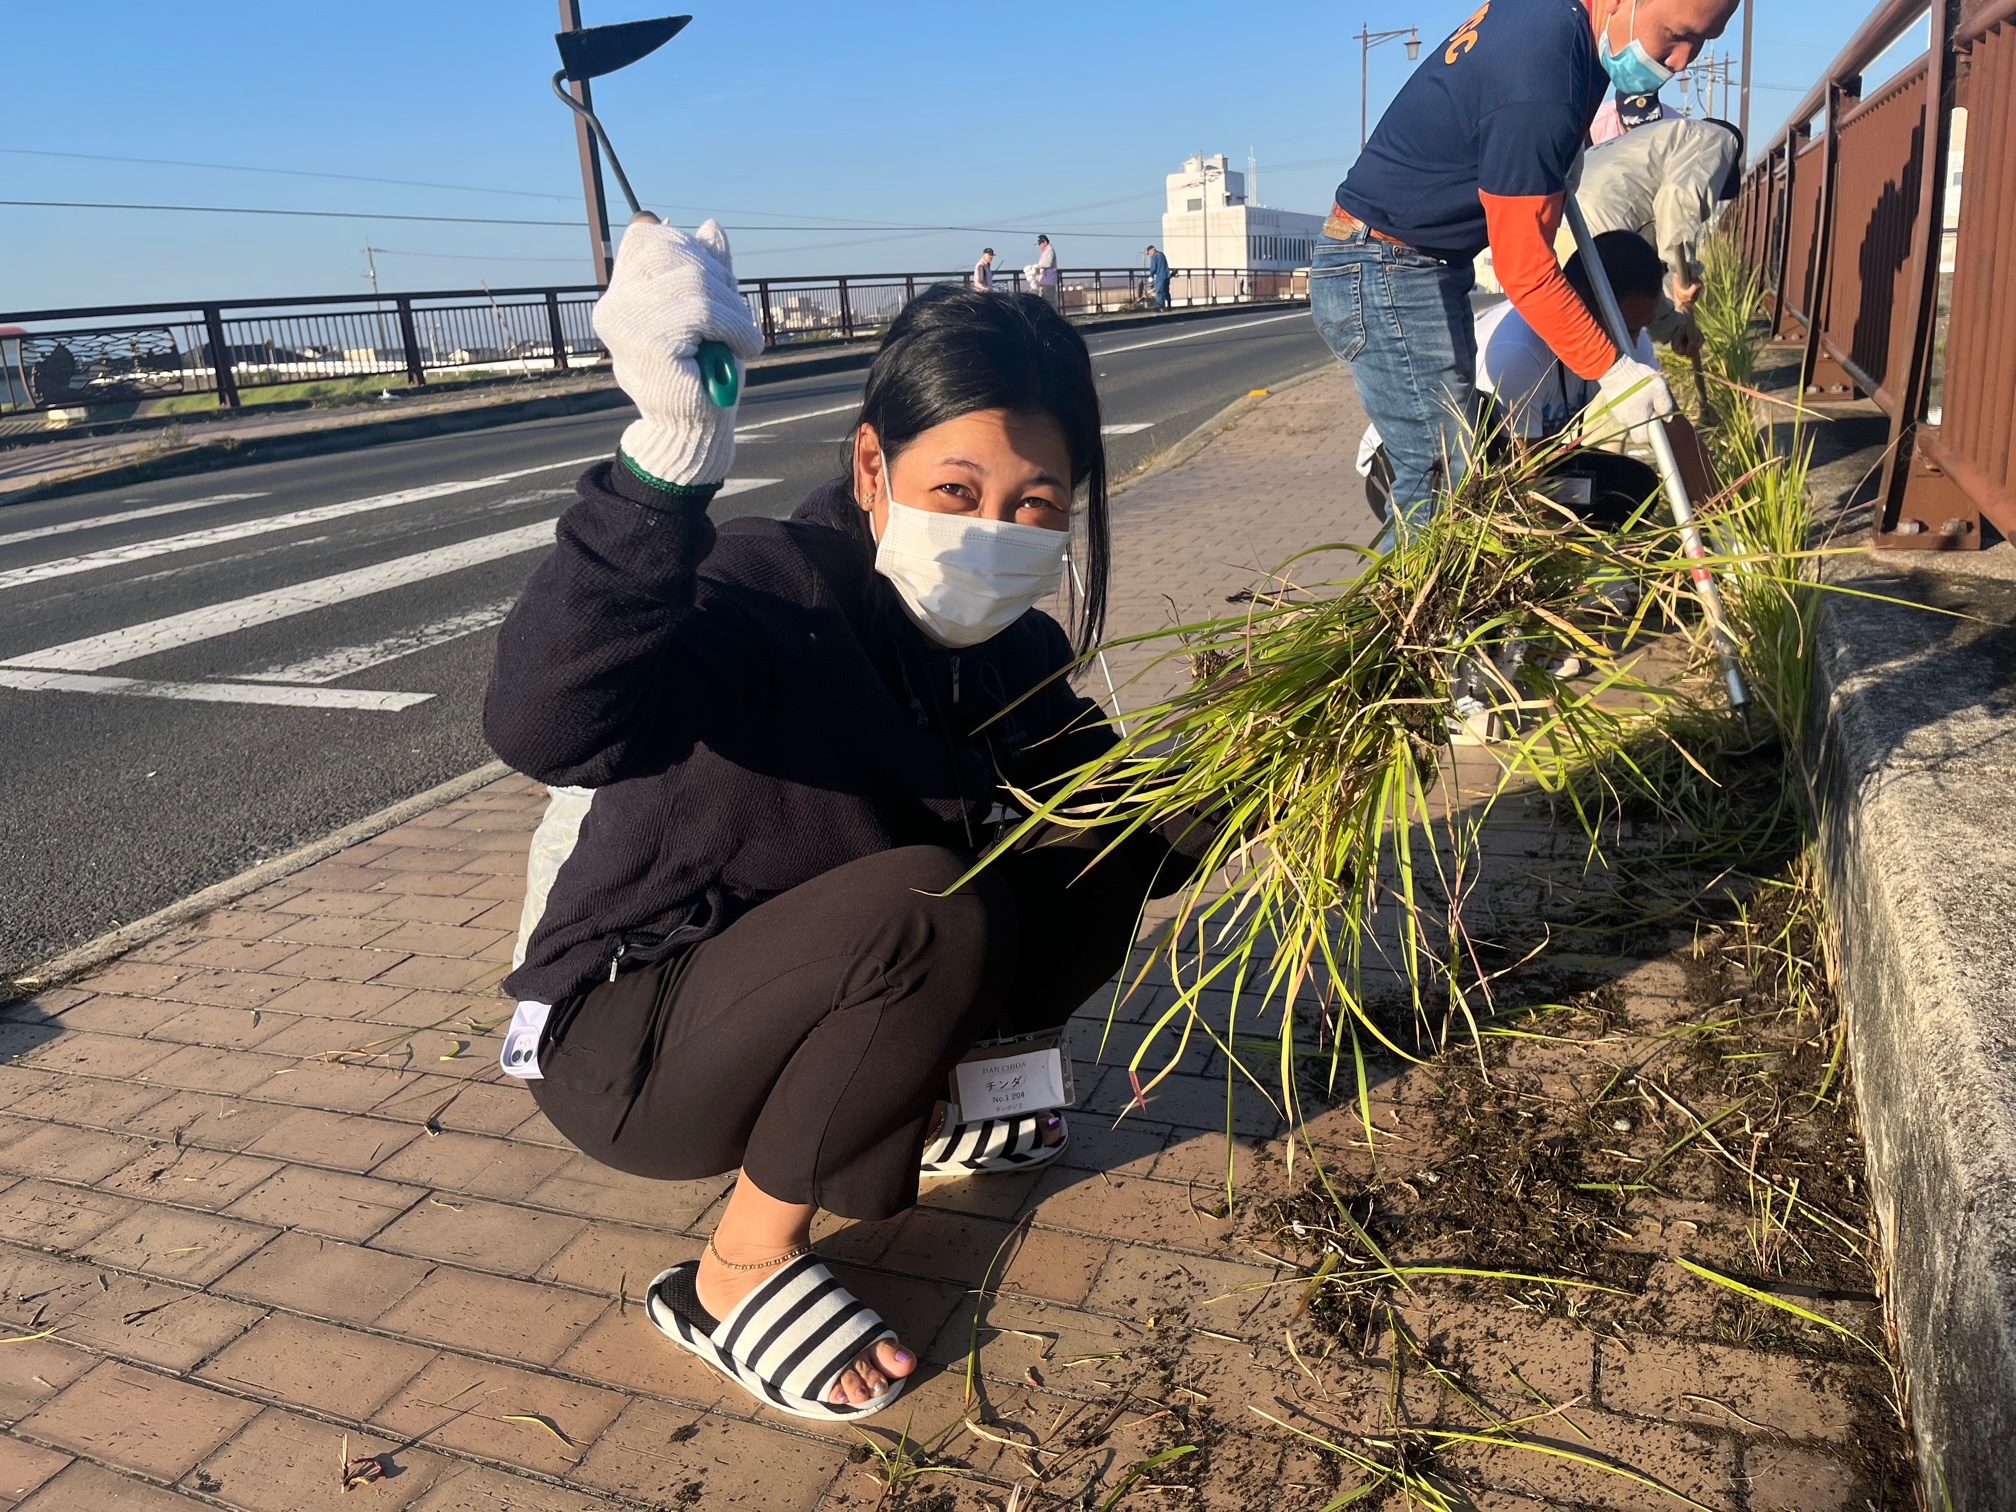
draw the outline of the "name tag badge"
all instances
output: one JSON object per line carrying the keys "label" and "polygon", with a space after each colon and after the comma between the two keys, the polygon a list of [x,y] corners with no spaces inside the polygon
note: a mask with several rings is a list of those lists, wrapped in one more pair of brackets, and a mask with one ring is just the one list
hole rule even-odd
{"label": "name tag badge", "polygon": [[538,1057],[541,1038],[551,1011],[550,1005],[530,1001],[519,1003],[507,1031],[500,1055],[500,1067],[504,1074],[523,1080],[543,1079]]}
{"label": "name tag badge", "polygon": [[1069,1106],[1076,1101],[1070,1060],[1062,1054],[1060,1039],[1054,1034],[982,1043],[954,1067],[950,1101],[958,1108],[960,1121],[1010,1117]]}

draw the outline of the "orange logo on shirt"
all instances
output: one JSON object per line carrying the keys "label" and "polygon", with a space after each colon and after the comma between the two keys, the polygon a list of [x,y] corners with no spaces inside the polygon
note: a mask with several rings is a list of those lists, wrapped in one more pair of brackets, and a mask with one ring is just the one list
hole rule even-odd
{"label": "orange logo on shirt", "polygon": [[1453,64],[1459,56],[1471,50],[1479,41],[1479,28],[1490,7],[1490,0],[1486,1],[1457,29],[1444,52],[1444,64]]}

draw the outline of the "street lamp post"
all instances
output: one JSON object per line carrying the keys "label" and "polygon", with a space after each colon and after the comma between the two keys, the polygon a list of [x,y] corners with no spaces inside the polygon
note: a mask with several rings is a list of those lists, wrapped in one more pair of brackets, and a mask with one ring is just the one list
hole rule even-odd
{"label": "street lamp post", "polygon": [[1407,55],[1410,61],[1418,60],[1421,47],[1418,29],[1414,27],[1372,31],[1361,25],[1361,32],[1357,35],[1361,43],[1361,129],[1360,152],[1364,150],[1368,137],[1369,53],[1372,47],[1397,38],[1405,38]]}

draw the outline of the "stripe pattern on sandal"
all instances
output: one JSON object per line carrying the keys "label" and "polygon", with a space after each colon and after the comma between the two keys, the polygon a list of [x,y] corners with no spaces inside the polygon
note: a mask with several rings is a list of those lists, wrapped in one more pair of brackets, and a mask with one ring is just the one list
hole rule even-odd
{"label": "stripe pattern on sandal", "polygon": [[699,1266],[691,1260],[659,1274],[647,1293],[646,1308],[652,1322],[666,1335],[763,1402],[800,1417],[829,1420],[864,1417],[883,1410],[899,1396],[906,1382],[899,1378],[883,1393],[860,1405],[836,1404],[826,1399],[842,1374],[870,1345],[897,1337],[878,1314],[851,1294],[816,1256],[805,1255],[782,1269],[745,1297],[709,1336],[659,1296],[660,1284],[680,1270]]}
{"label": "stripe pattern on sandal", "polygon": [[927,1144],[922,1155],[921,1174],[925,1176],[952,1176],[1028,1169],[1054,1160],[1068,1144],[1068,1128],[1057,1114],[1060,1137],[1054,1145],[1043,1143],[1043,1122],[1051,1114],[1030,1114],[1012,1118],[952,1124]]}

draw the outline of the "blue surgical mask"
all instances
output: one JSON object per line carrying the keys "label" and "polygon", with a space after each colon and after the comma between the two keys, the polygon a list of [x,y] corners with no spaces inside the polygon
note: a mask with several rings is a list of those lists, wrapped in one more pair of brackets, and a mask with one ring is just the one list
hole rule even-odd
{"label": "blue surgical mask", "polygon": [[[1599,45],[1599,60],[1606,73],[1617,87],[1628,94],[1654,94],[1673,77],[1673,69],[1652,58],[1642,42],[1633,36],[1627,48],[1620,52],[1613,52],[1609,46],[1607,27]],[[1635,34],[1635,0],[1633,1],[1628,23]]]}

